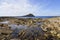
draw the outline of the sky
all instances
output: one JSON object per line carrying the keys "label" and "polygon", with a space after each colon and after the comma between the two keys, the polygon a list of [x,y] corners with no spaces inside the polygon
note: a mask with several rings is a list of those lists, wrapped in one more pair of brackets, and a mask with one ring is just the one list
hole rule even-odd
{"label": "sky", "polygon": [[36,16],[60,16],[60,0],[0,0],[0,16],[21,16],[26,15],[30,13]]}

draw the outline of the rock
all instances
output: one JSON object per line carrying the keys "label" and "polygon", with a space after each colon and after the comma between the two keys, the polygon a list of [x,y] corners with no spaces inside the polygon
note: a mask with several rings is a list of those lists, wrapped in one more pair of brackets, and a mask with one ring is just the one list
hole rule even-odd
{"label": "rock", "polygon": [[21,16],[24,17],[36,17],[32,14],[27,14],[29,15]]}
{"label": "rock", "polygon": [[[3,24],[0,23],[0,26],[1,28],[0,28],[0,39],[3,39],[4,40],[4,38],[6,38],[6,35],[8,39],[15,40],[14,38],[17,38],[17,40],[19,39],[22,39],[22,40],[43,40],[44,38],[45,40],[60,40],[59,38],[60,38],[60,17],[54,17],[54,18],[46,18],[46,19],[40,19],[40,18],[33,19],[33,18],[26,18],[27,19],[19,18],[19,19],[18,18],[9,18],[7,17],[7,18],[1,18],[3,21],[0,21],[0,22],[2,22]],[[18,27],[19,28],[19,27],[22,27],[23,28],[18,30],[17,29],[13,31],[13,30],[12,30],[9,28],[10,26],[7,25],[13,25],[14,24],[15,26],[12,26],[12,27],[15,27],[16,26],[16,28]],[[30,14],[29,15],[25,15],[25,17],[34,17],[34,15]],[[3,21],[6,21],[8,19],[9,23],[6,22],[3,22]],[[20,25],[23,25],[23,26],[20,26]],[[27,26],[25,27],[25,25]],[[25,30],[24,28],[26,28]],[[6,23],[7,23],[7,24]],[[17,24],[18,24],[18,25]],[[24,26],[24,27],[23,26]],[[26,28],[27,27],[27,28]],[[12,39],[11,39],[12,38]]]}

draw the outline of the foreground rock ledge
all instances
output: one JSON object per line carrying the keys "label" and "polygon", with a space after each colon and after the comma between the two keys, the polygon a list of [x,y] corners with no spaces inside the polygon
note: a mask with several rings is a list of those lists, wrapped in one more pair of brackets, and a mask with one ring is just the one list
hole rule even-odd
{"label": "foreground rock ledge", "polygon": [[[1,21],[0,26],[0,39],[3,40],[60,40],[60,17],[48,18],[44,19],[38,18],[32,19],[34,18],[27,18],[25,19],[21,18],[17,19],[19,18],[13,18],[8,17],[4,18],[0,18],[0,23]],[[27,27],[27,29],[18,29],[20,30],[16,29],[12,30],[10,26],[8,25],[10,25],[13,24],[17,25],[18,28],[20,24],[21,25],[25,26],[26,24]],[[3,22],[5,21],[10,21],[8,22]],[[4,24],[5,23],[7,24]]]}

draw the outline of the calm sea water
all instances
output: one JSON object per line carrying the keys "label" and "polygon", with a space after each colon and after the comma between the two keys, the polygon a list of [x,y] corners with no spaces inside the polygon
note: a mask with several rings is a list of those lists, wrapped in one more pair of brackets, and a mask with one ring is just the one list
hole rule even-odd
{"label": "calm sea water", "polygon": [[36,18],[51,18],[56,16],[36,16]]}
{"label": "calm sea water", "polygon": [[15,18],[48,18],[57,17],[55,16],[41,16],[29,17],[22,17],[18,16]]}

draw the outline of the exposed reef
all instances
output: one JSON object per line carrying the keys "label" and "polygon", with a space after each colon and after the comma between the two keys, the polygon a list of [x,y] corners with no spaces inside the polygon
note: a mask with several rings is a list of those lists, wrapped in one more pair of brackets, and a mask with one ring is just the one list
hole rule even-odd
{"label": "exposed reef", "polygon": [[23,18],[9,17],[0,17],[0,40],[60,40],[60,17],[46,18],[45,19],[39,18]]}

